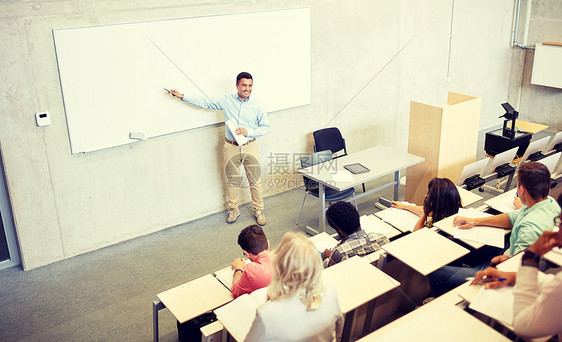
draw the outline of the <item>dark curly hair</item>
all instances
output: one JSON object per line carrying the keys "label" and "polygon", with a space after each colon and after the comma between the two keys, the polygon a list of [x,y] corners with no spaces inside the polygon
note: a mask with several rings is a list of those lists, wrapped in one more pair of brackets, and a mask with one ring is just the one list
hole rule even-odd
{"label": "dark curly hair", "polygon": [[341,231],[347,235],[349,235],[359,230],[360,226],[360,222],[359,213],[351,203],[347,202],[340,201],[333,204],[329,207],[326,213],[326,218],[329,225],[335,229]]}

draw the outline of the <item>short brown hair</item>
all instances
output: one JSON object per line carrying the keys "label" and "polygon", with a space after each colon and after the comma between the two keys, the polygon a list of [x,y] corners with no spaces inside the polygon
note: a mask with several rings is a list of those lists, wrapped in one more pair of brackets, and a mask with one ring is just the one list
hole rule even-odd
{"label": "short brown hair", "polygon": [[243,250],[249,253],[256,255],[263,251],[268,249],[268,241],[263,230],[260,226],[256,225],[250,225],[242,230],[239,234],[238,239],[238,243]]}
{"label": "short brown hair", "polygon": [[546,198],[549,192],[551,183],[551,177],[550,172],[546,166],[539,162],[529,161],[520,166],[518,170],[518,183],[526,189],[532,199],[537,200]]}

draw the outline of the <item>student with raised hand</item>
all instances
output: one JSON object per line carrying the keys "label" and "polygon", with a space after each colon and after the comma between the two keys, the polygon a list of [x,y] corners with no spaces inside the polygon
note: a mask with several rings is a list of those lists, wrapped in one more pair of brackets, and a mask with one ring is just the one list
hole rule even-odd
{"label": "student with raised hand", "polygon": [[267,290],[269,301],[258,307],[255,319],[245,340],[250,342],[259,341],[302,341],[313,342],[336,341],[337,336],[341,335],[343,328],[343,315],[340,308],[336,291],[333,287],[324,285],[322,279],[322,262],[314,245],[304,234],[296,232],[286,232],[280,244],[273,254],[273,260],[274,272],[272,281]]}
{"label": "student with raised hand", "polygon": [[431,179],[428,185],[428,191],[424,200],[423,206],[419,206],[406,204],[396,201],[392,202],[392,207],[399,209],[407,210],[421,217],[420,218],[412,231],[416,231],[424,227],[432,227],[434,223],[452,215],[457,213],[462,206],[460,195],[456,186],[449,178],[436,178]]}
{"label": "student with raised hand", "polygon": [[336,230],[342,241],[332,250],[326,249],[322,254],[324,266],[328,267],[357,255],[363,256],[371,253],[380,250],[381,246],[389,242],[388,236],[378,233],[367,233],[360,228],[360,215],[351,203],[342,201],[331,204],[326,213],[326,218],[329,225]]}
{"label": "student with raised hand", "polygon": [[231,263],[231,267],[234,271],[233,280],[231,290],[233,298],[237,298],[240,295],[253,292],[255,290],[266,287],[270,284],[273,273],[273,268],[269,252],[269,242],[262,228],[257,225],[250,225],[242,230],[239,234],[238,239],[238,243],[242,249],[244,254],[251,262],[246,264],[244,258],[237,258]]}
{"label": "student with raised hand", "polygon": [[454,223],[461,229],[468,229],[478,225],[491,226],[501,228],[512,228],[509,245],[503,255],[498,255],[488,262],[472,267],[445,266],[429,275],[429,279],[433,296],[438,296],[464,283],[467,277],[474,277],[478,271],[485,269],[489,265],[494,266],[528,247],[535,242],[542,233],[553,229],[553,223],[552,218],[559,215],[561,211],[560,207],[553,198],[548,196],[550,185],[550,172],[543,164],[536,162],[528,162],[519,167],[517,182],[517,191],[524,206],[520,209],[511,212],[483,218],[474,218],[454,217]]}

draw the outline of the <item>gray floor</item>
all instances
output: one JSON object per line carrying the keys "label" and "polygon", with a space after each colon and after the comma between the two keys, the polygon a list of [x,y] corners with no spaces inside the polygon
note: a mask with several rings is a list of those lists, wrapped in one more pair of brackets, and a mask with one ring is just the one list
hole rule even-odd
{"label": "gray floor", "polygon": [[[224,213],[219,213],[147,236],[135,239],[27,272],[17,267],[0,271],[0,341],[150,341],[152,337],[152,301],[156,298],[156,294],[229,265],[234,258],[241,256],[241,251],[235,242],[241,228],[254,223],[250,209],[246,207],[236,224],[229,225],[225,223]],[[317,199],[308,197],[303,214],[303,222],[296,227],[295,223],[305,190],[301,188],[265,199],[268,222],[264,229],[272,245],[277,245],[285,231],[303,230],[306,225],[317,226]],[[175,319],[166,309],[160,312],[160,341],[177,341]],[[369,214],[376,211],[373,197],[358,202],[361,214]],[[380,194],[387,198],[391,198],[393,190],[387,189]],[[368,188],[375,187],[382,182],[368,183]],[[479,147],[478,158],[483,156],[483,148]],[[393,180],[391,175],[384,182]],[[401,186],[401,197],[404,190]]]}

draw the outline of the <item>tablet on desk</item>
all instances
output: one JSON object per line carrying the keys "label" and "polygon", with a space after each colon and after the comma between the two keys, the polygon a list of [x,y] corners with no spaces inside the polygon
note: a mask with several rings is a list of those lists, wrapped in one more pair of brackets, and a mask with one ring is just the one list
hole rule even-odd
{"label": "tablet on desk", "polygon": [[353,163],[355,164],[344,165],[344,168],[354,174],[360,174],[365,173],[371,171],[360,163]]}

